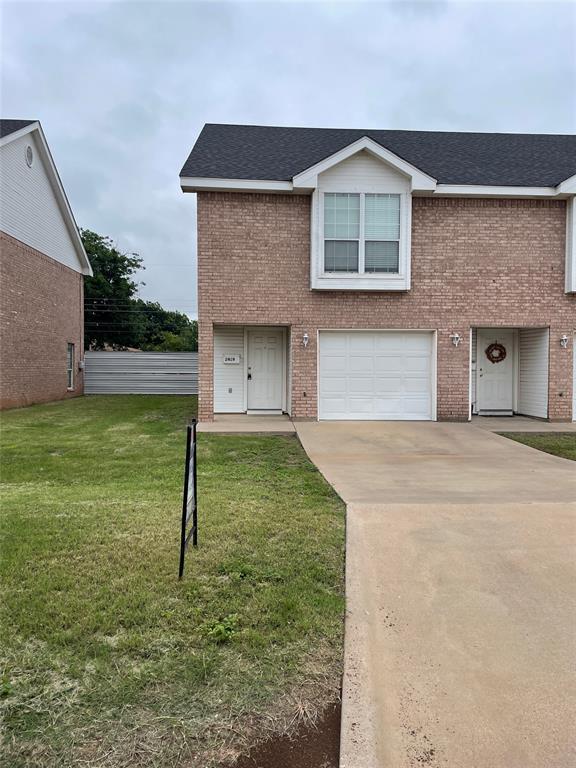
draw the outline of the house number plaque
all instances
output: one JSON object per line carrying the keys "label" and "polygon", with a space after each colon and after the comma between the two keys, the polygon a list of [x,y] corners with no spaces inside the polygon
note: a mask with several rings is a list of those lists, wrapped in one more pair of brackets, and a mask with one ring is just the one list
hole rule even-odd
{"label": "house number plaque", "polygon": [[240,362],[240,355],[224,355],[223,358],[223,363],[226,364],[238,365]]}

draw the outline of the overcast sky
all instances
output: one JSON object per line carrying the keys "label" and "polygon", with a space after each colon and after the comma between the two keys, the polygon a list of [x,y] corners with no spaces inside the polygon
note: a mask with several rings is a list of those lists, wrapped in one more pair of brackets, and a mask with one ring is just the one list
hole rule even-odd
{"label": "overcast sky", "polygon": [[3,118],[40,118],[79,225],[113,237],[121,249],[138,252],[147,264],[141,295],[196,316],[195,261],[195,196],[179,191],[178,174],[204,122],[433,130],[571,133],[576,131],[576,4],[572,2],[306,2],[77,2],[4,2],[2,6],[1,111]]}

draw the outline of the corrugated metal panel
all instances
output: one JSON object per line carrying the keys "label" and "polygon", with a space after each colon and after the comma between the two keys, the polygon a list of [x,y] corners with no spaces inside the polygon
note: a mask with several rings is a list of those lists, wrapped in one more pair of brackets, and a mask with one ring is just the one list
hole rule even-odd
{"label": "corrugated metal panel", "polygon": [[86,361],[84,394],[198,394],[198,355],[195,351],[191,353],[161,352],[87,352],[85,356]]}
{"label": "corrugated metal panel", "polygon": [[519,367],[518,390],[518,405],[517,412],[524,415],[546,418],[548,414],[548,384],[549,332],[547,328],[539,329],[519,329]]}
{"label": "corrugated metal panel", "polygon": [[[244,328],[240,326],[216,327],[214,331],[214,410],[218,413],[239,413],[245,411],[244,400],[245,366],[244,355]],[[223,358],[231,356],[238,359],[239,363],[225,363]]]}

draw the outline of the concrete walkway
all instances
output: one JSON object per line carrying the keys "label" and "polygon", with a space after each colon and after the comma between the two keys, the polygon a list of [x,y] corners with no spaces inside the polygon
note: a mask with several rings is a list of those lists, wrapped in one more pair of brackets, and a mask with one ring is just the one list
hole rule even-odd
{"label": "concrete walkway", "polygon": [[198,427],[198,432],[224,434],[292,434],[296,431],[293,423],[288,416],[282,415],[262,416],[242,414],[217,414],[212,422],[199,422]]}
{"label": "concrete walkway", "polygon": [[550,422],[521,416],[503,417],[487,417],[475,416],[471,419],[474,426],[496,432],[537,432],[541,433],[548,432],[576,432],[576,422]]}
{"label": "concrete walkway", "polygon": [[576,705],[576,685],[573,672],[576,659],[576,464],[525,447],[471,424],[342,422],[297,423],[297,431],[306,451],[347,503],[347,604],[341,762],[342,768],[414,768],[424,766],[455,768],[568,768],[575,765],[573,712]]}

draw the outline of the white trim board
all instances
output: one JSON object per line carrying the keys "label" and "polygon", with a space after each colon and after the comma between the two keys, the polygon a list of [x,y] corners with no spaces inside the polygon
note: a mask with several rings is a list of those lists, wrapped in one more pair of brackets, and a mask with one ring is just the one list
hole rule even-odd
{"label": "white trim board", "polygon": [[[570,197],[573,193],[557,187],[492,186],[488,185],[458,185],[438,184],[435,189],[426,191],[414,190],[415,196],[495,198],[521,199],[540,198],[565,199]],[[180,185],[183,192],[190,193],[205,191],[268,192],[310,194],[315,187],[295,187],[292,181],[241,179],[228,179],[204,177],[181,177]]]}

